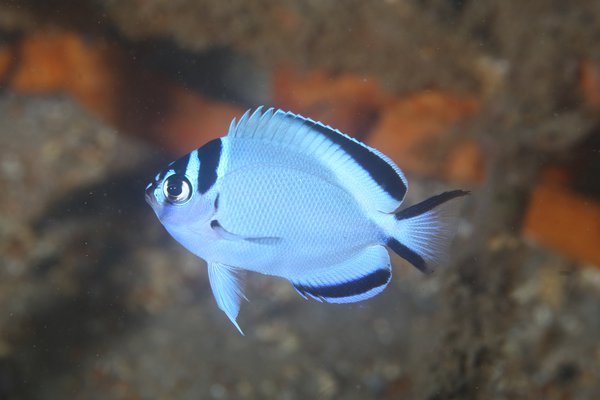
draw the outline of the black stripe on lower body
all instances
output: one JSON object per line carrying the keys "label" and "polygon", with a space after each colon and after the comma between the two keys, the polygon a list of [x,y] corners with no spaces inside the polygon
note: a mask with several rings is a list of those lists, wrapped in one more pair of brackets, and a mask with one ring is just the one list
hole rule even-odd
{"label": "black stripe on lower body", "polygon": [[304,295],[308,294],[318,298],[338,298],[349,297],[362,294],[376,288],[387,284],[391,277],[391,269],[378,269],[369,274],[353,280],[341,283],[336,285],[320,286],[294,285],[297,290]]}

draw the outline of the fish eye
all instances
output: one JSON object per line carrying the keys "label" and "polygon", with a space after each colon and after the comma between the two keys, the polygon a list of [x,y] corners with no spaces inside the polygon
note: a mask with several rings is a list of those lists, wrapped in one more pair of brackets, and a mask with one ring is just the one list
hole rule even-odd
{"label": "fish eye", "polygon": [[170,203],[175,204],[182,204],[188,201],[191,197],[191,185],[187,178],[179,175],[172,175],[166,179],[163,185],[163,192],[165,197]]}

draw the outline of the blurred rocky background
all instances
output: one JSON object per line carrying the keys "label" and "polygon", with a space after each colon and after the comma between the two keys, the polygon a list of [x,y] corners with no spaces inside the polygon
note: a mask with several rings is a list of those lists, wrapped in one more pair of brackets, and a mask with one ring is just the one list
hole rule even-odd
{"label": "blurred rocky background", "polygon": [[[0,399],[600,399],[600,14],[600,2],[426,0],[347,1],[69,0],[0,1]],[[338,306],[304,301],[283,280],[251,275],[246,291],[251,302],[243,306],[239,321],[247,336],[241,337],[214,304],[203,263],[170,239],[143,200],[145,181],[166,162],[225,133],[231,118],[258,104],[284,108],[321,120],[368,142],[391,156],[408,175],[411,185],[407,204],[447,188],[469,188],[473,195],[466,199],[450,266],[425,277],[396,257],[393,282],[381,296],[361,304]]]}

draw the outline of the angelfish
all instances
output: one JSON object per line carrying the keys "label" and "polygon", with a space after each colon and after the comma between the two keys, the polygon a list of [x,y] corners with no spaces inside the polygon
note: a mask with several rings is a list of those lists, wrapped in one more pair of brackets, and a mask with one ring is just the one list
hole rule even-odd
{"label": "angelfish", "polygon": [[145,194],[146,199],[167,231],[188,250],[207,262],[209,281],[218,306],[242,333],[236,320],[244,294],[241,289],[242,271],[246,270],[287,279],[301,296],[331,303],[350,303],[365,300],[381,293],[390,281],[392,274],[388,247],[424,273],[433,271],[447,253],[455,224],[448,201],[466,195],[468,191],[456,190],[442,193],[410,207],[398,211],[409,186],[405,176],[393,161],[379,151],[329,126],[293,113],[261,107],[252,113],[246,112],[237,123],[234,118],[226,136],[214,140],[171,163],[148,184]]}

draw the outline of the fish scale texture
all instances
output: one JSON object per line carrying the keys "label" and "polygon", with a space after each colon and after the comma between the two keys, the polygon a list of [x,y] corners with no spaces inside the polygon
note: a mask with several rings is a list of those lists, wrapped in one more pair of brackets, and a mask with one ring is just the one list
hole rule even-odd
{"label": "fish scale texture", "polygon": [[248,264],[239,267],[251,268],[264,273],[291,277],[303,274],[308,267],[312,272],[347,260],[364,247],[377,242],[379,230],[363,213],[353,198],[342,189],[316,176],[294,169],[271,166],[243,168],[223,176],[218,217],[224,228],[237,234],[254,237],[281,237],[281,246],[269,246],[252,243],[244,244],[258,253],[256,259],[270,258],[271,262],[265,266],[253,265],[252,259],[246,260]]}

